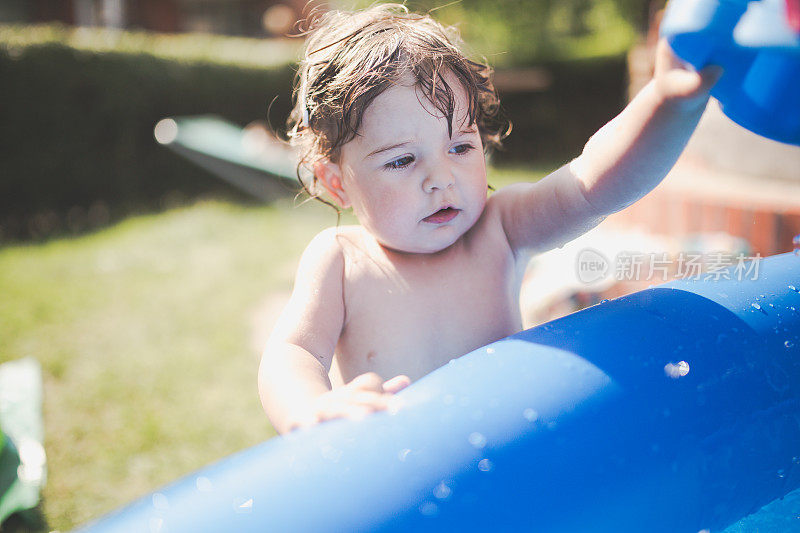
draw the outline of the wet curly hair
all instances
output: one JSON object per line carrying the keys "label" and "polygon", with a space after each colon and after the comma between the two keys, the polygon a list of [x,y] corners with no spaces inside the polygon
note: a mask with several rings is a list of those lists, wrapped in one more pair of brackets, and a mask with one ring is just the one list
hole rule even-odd
{"label": "wet curly hair", "polygon": [[459,48],[461,41],[455,29],[444,27],[429,15],[410,13],[403,4],[383,4],[358,12],[329,11],[311,22],[303,57],[296,76],[293,94],[294,106],[287,123],[287,134],[291,144],[299,150],[298,178],[309,195],[318,198],[317,180],[313,172],[313,163],[326,158],[337,162],[341,147],[356,136],[366,110],[374,99],[394,84],[410,75],[423,96],[447,119],[450,136],[455,106],[455,92],[444,76],[449,74],[457,80],[466,92],[468,103],[467,116],[470,124],[477,124],[486,153],[501,145],[501,141],[510,129],[510,125],[501,112],[499,99],[491,79],[492,70],[488,65],[468,59]]}

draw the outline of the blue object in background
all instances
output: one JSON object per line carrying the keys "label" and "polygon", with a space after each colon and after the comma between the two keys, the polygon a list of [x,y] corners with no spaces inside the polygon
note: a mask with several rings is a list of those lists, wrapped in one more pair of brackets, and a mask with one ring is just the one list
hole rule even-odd
{"label": "blue object in background", "polygon": [[710,64],[724,66],[724,74],[710,93],[720,102],[723,112],[732,120],[758,134],[785,143],[800,145],[800,33],[789,24],[786,0],[670,0],[661,26],[661,34],[666,36],[677,55],[698,69]]}
{"label": "blue object in background", "polygon": [[377,413],[360,422],[337,420],[275,439],[225,459],[86,527],[89,532],[128,531],[196,532],[201,531],[393,531],[512,530],[558,532],[677,532],[718,531],[800,486],[800,257],[790,253],[761,261],[757,280],[676,281],[586,309],[481,348],[442,367],[398,394],[403,404],[396,414]]}

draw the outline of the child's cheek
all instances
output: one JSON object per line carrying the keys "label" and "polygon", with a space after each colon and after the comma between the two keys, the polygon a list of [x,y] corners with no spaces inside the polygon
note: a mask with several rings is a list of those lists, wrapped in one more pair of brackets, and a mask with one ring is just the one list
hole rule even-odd
{"label": "child's cheek", "polygon": [[409,204],[408,194],[401,190],[397,190],[387,187],[377,192],[372,203],[371,218],[380,226],[387,226],[393,228],[405,218],[403,217],[408,217],[414,213],[414,208]]}

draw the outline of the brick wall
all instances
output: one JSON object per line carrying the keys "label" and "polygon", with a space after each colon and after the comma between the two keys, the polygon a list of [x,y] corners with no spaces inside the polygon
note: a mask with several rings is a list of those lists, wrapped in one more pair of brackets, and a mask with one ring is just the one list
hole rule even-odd
{"label": "brick wall", "polygon": [[608,218],[608,224],[624,228],[637,227],[657,235],[667,236],[679,240],[696,234],[723,232],[746,240],[750,245],[752,254],[758,253],[763,256],[792,251],[792,236],[800,234],[800,191],[787,187],[787,197],[770,202],[765,198],[748,200],[746,196],[734,197],[723,195],[716,197],[678,187],[670,187],[667,182],[627,209]]}

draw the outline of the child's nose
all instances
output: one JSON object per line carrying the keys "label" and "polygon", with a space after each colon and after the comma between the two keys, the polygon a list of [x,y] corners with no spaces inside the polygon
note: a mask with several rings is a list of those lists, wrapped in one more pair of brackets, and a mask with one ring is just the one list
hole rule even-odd
{"label": "child's nose", "polygon": [[434,168],[431,168],[423,182],[423,190],[427,193],[431,193],[436,190],[444,190],[454,185],[454,177],[450,169],[441,165]]}

